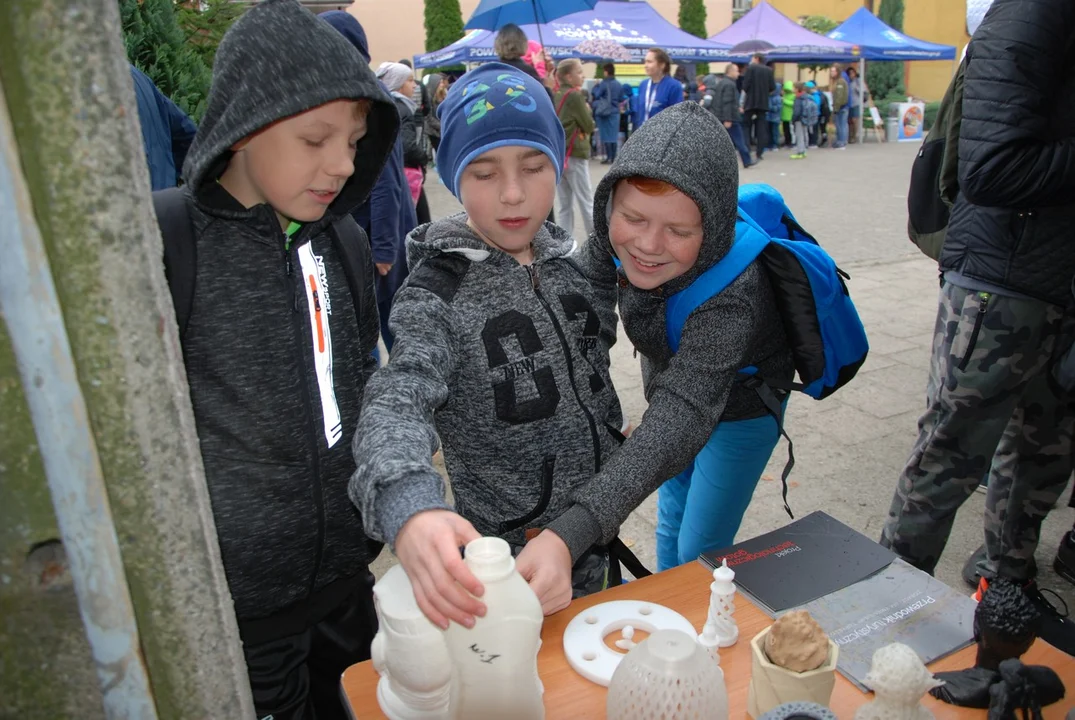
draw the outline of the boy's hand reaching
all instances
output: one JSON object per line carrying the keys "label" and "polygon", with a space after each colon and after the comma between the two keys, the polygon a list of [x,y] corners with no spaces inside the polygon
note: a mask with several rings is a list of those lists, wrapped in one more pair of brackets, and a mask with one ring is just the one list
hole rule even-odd
{"label": "boy's hand reaching", "polygon": [[567,607],[572,599],[572,565],[570,551],[562,539],[551,530],[544,530],[526,544],[516,559],[516,568],[522,577],[528,582],[540,601],[544,615],[549,615]]}
{"label": "boy's hand reaching", "polygon": [[474,616],[484,616],[487,608],[478,599],[484,592],[483,586],[464,563],[460,547],[481,536],[470,523],[455,513],[444,510],[431,510],[417,513],[407,521],[397,535],[395,548],[397,557],[411,581],[418,606],[431,622],[444,630],[452,620],[469,628],[474,626]]}

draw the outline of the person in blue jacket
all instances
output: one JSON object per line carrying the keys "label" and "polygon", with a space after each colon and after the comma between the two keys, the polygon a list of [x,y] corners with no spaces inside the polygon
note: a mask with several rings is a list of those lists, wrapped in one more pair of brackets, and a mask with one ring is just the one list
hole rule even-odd
{"label": "person in blue jacket", "polygon": [[605,78],[593,88],[592,96],[594,113],[601,142],[605,152],[605,159],[601,164],[611,164],[615,159],[619,142],[621,107],[625,99],[623,87],[615,77],[615,66],[611,63],[606,63],[603,67]]}
{"label": "person in blue jacket", "polygon": [[683,87],[681,83],[670,76],[671,64],[669,56],[662,48],[650,48],[645,57],[644,66],[647,77],[639,86],[635,119],[635,129],[641,127],[644,122],[666,108],[683,101]]}
{"label": "person in blue jacket", "polygon": [[[416,211],[403,169],[403,143],[401,133],[396,136],[395,144],[376,183],[364,203],[350,213],[369,238],[374,262],[377,270],[376,293],[382,337],[386,349],[391,352],[394,339],[388,325],[393,300],[396,292],[408,276],[405,245],[406,236],[418,225]],[[360,23],[355,17],[344,11],[329,11],[319,15],[356,47],[367,63],[371,60],[366,35]],[[378,81],[384,91],[389,91]]]}
{"label": "person in blue jacket", "polygon": [[156,87],[152,80],[132,64],[130,69],[134,85],[138,113],[150,177],[151,187],[154,191],[177,186],[179,182],[179,173],[197,130],[195,125],[187,115]]}

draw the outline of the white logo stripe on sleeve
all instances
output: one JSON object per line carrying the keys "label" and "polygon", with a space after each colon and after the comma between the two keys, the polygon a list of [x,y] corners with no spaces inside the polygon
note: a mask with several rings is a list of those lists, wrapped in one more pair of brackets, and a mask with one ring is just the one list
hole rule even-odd
{"label": "white logo stripe on sleeve", "polygon": [[338,405],[334,393],[331,338],[329,318],[331,314],[331,303],[322,258],[313,254],[310,244],[306,243],[297,249],[308,304],[315,371],[319,387],[325,435],[328,447],[332,447],[342,438],[342,427]]}

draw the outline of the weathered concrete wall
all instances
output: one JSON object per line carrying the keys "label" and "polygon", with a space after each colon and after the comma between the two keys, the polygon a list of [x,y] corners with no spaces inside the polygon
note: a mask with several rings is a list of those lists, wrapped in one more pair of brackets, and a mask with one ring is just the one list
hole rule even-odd
{"label": "weathered concrete wall", "polygon": [[[169,297],[160,260],[160,241],[149,201],[149,186],[115,0],[4,0],[0,5],[0,83],[9,108],[36,220],[44,241],[105,480],[158,713],[161,718],[241,718],[254,716],[230,598],[221,565]],[[48,622],[6,627],[4,659],[8,648],[46,640],[32,632],[55,623],[57,636],[69,637],[70,605],[41,603],[38,610]],[[26,474],[35,475],[33,440],[22,428],[11,436],[3,457],[27,464]],[[35,508],[37,524],[50,522],[41,508],[41,485],[28,481],[12,488],[20,501]],[[57,702],[73,702],[61,676],[45,674]],[[16,404],[17,392],[6,392],[0,414]],[[92,715],[89,699],[79,702],[81,716]],[[73,716],[65,711],[39,717]],[[23,548],[9,548],[15,558]]]}

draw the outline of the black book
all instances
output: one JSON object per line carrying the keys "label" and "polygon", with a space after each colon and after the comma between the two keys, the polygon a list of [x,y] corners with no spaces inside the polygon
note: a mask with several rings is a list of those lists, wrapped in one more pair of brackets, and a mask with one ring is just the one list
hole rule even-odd
{"label": "black book", "polygon": [[735,573],[735,584],[764,611],[772,616],[847,587],[876,573],[890,564],[897,557],[894,553],[821,511],[817,511],[779,529],[717,551],[703,553],[698,559],[711,569],[719,566],[724,559]]}

